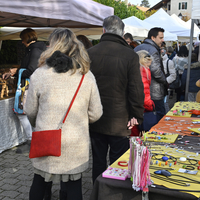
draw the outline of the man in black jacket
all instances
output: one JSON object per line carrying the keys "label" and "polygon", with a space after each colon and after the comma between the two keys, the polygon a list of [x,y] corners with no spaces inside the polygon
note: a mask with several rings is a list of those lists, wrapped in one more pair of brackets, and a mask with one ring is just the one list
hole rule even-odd
{"label": "man in black jacket", "polygon": [[[199,46],[200,42],[199,43],[198,41],[194,43],[194,51],[193,52],[197,55],[197,59],[199,55],[199,50],[200,46],[199,48],[200,44]],[[199,59],[199,61],[200,61],[200,60]]]}
{"label": "man in black jacket", "polygon": [[140,73],[139,60],[138,56],[127,43],[123,38],[124,28],[124,24],[121,19],[116,16],[111,16],[104,19],[103,26],[103,34],[100,40],[100,43],[89,49],[88,51],[91,61],[91,70],[96,79],[100,94],[103,107],[103,115],[98,121],[90,125],[90,132],[93,157],[93,182],[107,167],[107,163],[106,161],[108,149],[110,148],[109,155],[110,165],[129,149],[129,140],[127,136],[131,134],[130,130],[134,125],[141,124],[143,120],[144,89]]}
{"label": "man in black jacket", "polygon": [[142,44],[138,46],[133,50],[136,52],[141,50],[145,50],[148,51],[152,58],[152,62],[150,66],[151,76],[151,81],[150,90],[151,98],[154,102],[155,104],[155,108],[160,119],[161,118],[165,115],[164,97],[166,96],[167,92],[167,83],[164,71],[164,69],[160,53],[160,48],[163,41],[164,35],[164,29],[156,27],[150,30],[148,34],[148,38],[144,40],[143,44]]}

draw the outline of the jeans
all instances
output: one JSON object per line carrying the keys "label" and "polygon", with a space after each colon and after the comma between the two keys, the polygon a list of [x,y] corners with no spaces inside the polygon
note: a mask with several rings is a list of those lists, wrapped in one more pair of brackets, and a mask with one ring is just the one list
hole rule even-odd
{"label": "jeans", "polygon": [[153,100],[155,105],[155,109],[156,111],[158,116],[158,120],[159,120],[166,114],[165,110],[164,99],[160,100]]}
{"label": "jeans", "polygon": [[169,97],[171,92],[173,92],[173,90],[169,89],[168,90],[168,96],[167,94],[164,98],[165,112],[166,113],[170,110],[169,106],[169,102],[168,104],[169,100]]}
{"label": "jeans", "polygon": [[121,156],[129,149],[129,141],[128,137],[119,136],[115,136],[107,135],[99,133],[94,132],[90,132],[91,142],[92,147],[93,163],[92,176],[93,180],[93,184],[97,177],[106,170],[108,166],[107,163],[107,156],[108,150],[110,147],[109,154],[109,159],[110,163],[108,164],[112,164],[114,162]]}

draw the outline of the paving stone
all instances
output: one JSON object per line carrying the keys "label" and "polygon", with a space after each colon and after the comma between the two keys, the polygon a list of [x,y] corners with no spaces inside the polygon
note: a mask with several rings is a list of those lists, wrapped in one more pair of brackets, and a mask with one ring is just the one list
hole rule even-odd
{"label": "paving stone", "polygon": [[21,180],[16,184],[22,186],[26,186],[30,187],[32,183],[32,177],[31,180]]}
{"label": "paving stone", "polygon": [[[29,191],[29,190],[25,192],[27,193],[20,193],[19,196],[16,197],[16,200],[29,200]],[[29,187],[29,189],[30,189],[30,188]]]}
{"label": "paving stone", "polygon": [[[7,197],[2,198],[4,199],[0,199],[3,200],[12,200],[14,199]],[[1,197],[0,196],[0,198],[1,198]]]}
{"label": "paving stone", "polygon": [[10,199],[14,199],[20,194],[16,191],[3,191],[1,194],[2,196],[12,198]]}
{"label": "paving stone", "polygon": [[8,184],[4,184],[1,186],[1,190],[10,191],[16,191],[20,186],[16,184],[12,184],[6,183]]}
{"label": "paving stone", "polygon": [[11,184],[15,184],[20,180],[8,178],[5,178],[1,181],[5,184],[6,183]]}
{"label": "paving stone", "polygon": [[26,192],[28,191],[29,193],[30,189],[30,185],[29,187],[27,186],[23,186],[19,187],[16,191],[22,194],[28,193]]}

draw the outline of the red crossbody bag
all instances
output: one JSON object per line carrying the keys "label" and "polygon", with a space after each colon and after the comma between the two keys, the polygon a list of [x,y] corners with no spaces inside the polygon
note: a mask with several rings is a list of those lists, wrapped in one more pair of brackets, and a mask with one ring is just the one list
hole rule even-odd
{"label": "red crossbody bag", "polygon": [[[50,130],[36,131],[32,133],[31,147],[30,148],[29,158],[34,158],[48,156],[55,156],[59,157],[61,154],[61,135],[62,127],[58,128],[60,129],[52,130]],[[85,75],[82,75],[80,82],[76,91],[69,106],[64,119],[63,120],[62,125],[63,125],[72,106],[78,92],[80,88],[83,81]]]}

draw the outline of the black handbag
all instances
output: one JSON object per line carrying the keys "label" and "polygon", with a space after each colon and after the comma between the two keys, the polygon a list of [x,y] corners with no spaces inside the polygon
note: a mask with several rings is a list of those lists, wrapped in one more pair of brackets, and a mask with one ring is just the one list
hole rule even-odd
{"label": "black handbag", "polygon": [[159,119],[159,118],[156,111],[155,112],[155,107],[154,110],[149,112],[144,112],[143,117],[143,123],[140,125],[139,126],[140,131],[149,131],[152,127],[158,123]]}
{"label": "black handbag", "polygon": [[[179,70],[175,69],[176,73],[176,78],[173,82],[169,84],[169,88],[172,89],[176,89],[181,87],[181,82],[178,71]],[[168,77],[170,75],[168,66],[169,58],[167,61],[167,73],[166,77]]]}

